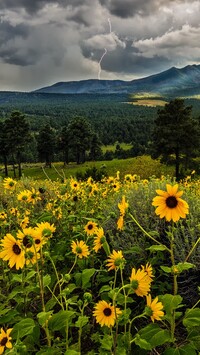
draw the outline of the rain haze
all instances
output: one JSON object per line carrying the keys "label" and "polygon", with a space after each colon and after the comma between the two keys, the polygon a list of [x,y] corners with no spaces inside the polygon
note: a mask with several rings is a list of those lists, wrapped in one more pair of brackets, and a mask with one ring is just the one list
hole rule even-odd
{"label": "rain haze", "polygon": [[200,1],[186,0],[67,0],[0,0],[0,90],[30,91],[62,81],[69,81],[89,79],[112,79],[131,80],[143,77],[166,70],[173,66],[180,68],[190,64],[200,64],[200,48],[199,44],[200,32]]}

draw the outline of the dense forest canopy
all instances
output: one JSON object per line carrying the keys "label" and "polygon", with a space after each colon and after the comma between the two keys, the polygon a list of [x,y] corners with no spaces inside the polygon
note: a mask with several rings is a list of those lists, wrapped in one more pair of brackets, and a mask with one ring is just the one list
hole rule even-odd
{"label": "dense forest canopy", "polygon": [[[51,153],[51,161],[60,160],[65,156],[64,161],[75,161],[79,162],[90,159],[109,160],[115,158],[124,158],[147,154],[151,154],[152,146],[152,136],[155,126],[155,121],[158,114],[158,107],[150,107],[132,104],[134,99],[131,95],[123,94],[111,94],[107,95],[91,94],[53,94],[31,93],[9,92],[0,92],[0,122],[4,122],[9,118],[13,111],[18,111],[25,116],[30,128],[31,136],[31,140],[26,144],[26,149],[22,154],[20,159],[31,162],[38,161],[39,157],[44,156],[43,152],[47,150],[38,145],[38,140],[43,129],[45,135],[47,124],[50,128],[55,138],[54,144],[55,148]],[[72,139],[69,143],[66,138],[67,127],[73,121],[78,119],[86,120],[86,124],[90,124],[90,138],[87,145],[83,149],[81,154],[82,158],[76,158],[77,154],[73,153],[73,141],[74,133],[71,132]],[[192,106],[192,116],[199,121],[200,113],[200,100],[195,100],[187,99],[184,104]],[[115,153],[107,151],[103,156],[100,147],[102,145],[109,145],[115,144],[116,148]],[[130,151],[123,151],[120,146],[121,143],[127,143],[131,145]],[[160,97],[160,101],[164,99],[167,104],[172,98]],[[3,142],[5,137],[1,137]]]}

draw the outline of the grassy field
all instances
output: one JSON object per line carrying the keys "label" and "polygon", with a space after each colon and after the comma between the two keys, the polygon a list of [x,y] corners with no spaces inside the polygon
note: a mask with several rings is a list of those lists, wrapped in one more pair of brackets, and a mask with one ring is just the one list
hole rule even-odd
{"label": "grassy field", "polygon": [[[139,175],[142,179],[146,179],[152,176],[160,177],[162,175],[168,175],[172,176],[174,172],[173,167],[168,167],[162,164],[161,164],[159,160],[153,160],[148,156],[140,156],[135,158],[123,159],[115,159],[108,161],[87,162],[83,164],[78,165],[74,163],[71,163],[64,167],[62,162],[52,163],[52,168],[45,168],[44,164],[40,163],[34,164],[22,164],[22,172],[24,177],[30,177],[36,180],[39,179],[48,179],[53,180],[67,178],[71,176],[75,177],[77,173],[85,173],[86,170],[95,167],[98,169],[102,169],[110,176],[115,176],[118,170],[120,171],[120,175],[122,179],[126,174],[135,174]],[[10,165],[9,170],[9,176],[13,177],[12,167]],[[1,173],[0,175],[3,179],[3,167],[1,167]]]}
{"label": "grassy field", "polygon": [[121,149],[125,150],[129,150],[132,146],[132,144],[122,143],[120,143],[116,142],[115,144],[103,146],[101,147],[103,154],[107,151],[112,151],[113,153],[116,149],[116,145],[119,144],[121,148]]}

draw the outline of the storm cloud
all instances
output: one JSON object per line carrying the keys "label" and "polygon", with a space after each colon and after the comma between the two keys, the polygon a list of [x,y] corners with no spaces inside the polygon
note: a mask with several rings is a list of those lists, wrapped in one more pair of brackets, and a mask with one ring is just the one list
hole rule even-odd
{"label": "storm cloud", "polygon": [[199,38],[200,32],[199,18],[200,14],[200,2],[196,0],[171,0],[167,2],[162,0],[28,0],[0,0],[0,90],[32,90],[61,81],[79,80],[93,78],[98,78],[99,70],[101,65],[101,79],[118,79],[131,80],[165,70],[172,66],[182,67],[189,64],[198,64],[200,60]]}

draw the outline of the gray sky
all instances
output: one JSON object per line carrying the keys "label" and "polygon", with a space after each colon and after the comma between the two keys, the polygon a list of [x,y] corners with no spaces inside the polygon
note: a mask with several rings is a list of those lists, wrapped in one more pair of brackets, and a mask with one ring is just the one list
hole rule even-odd
{"label": "gray sky", "polygon": [[189,64],[200,64],[200,0],[194,0],[0,0],[0,90],[8,90],[29,91],[61,81],[81,80],[90,78],[131,80],[160,72],[173,66],[183,67]]}

